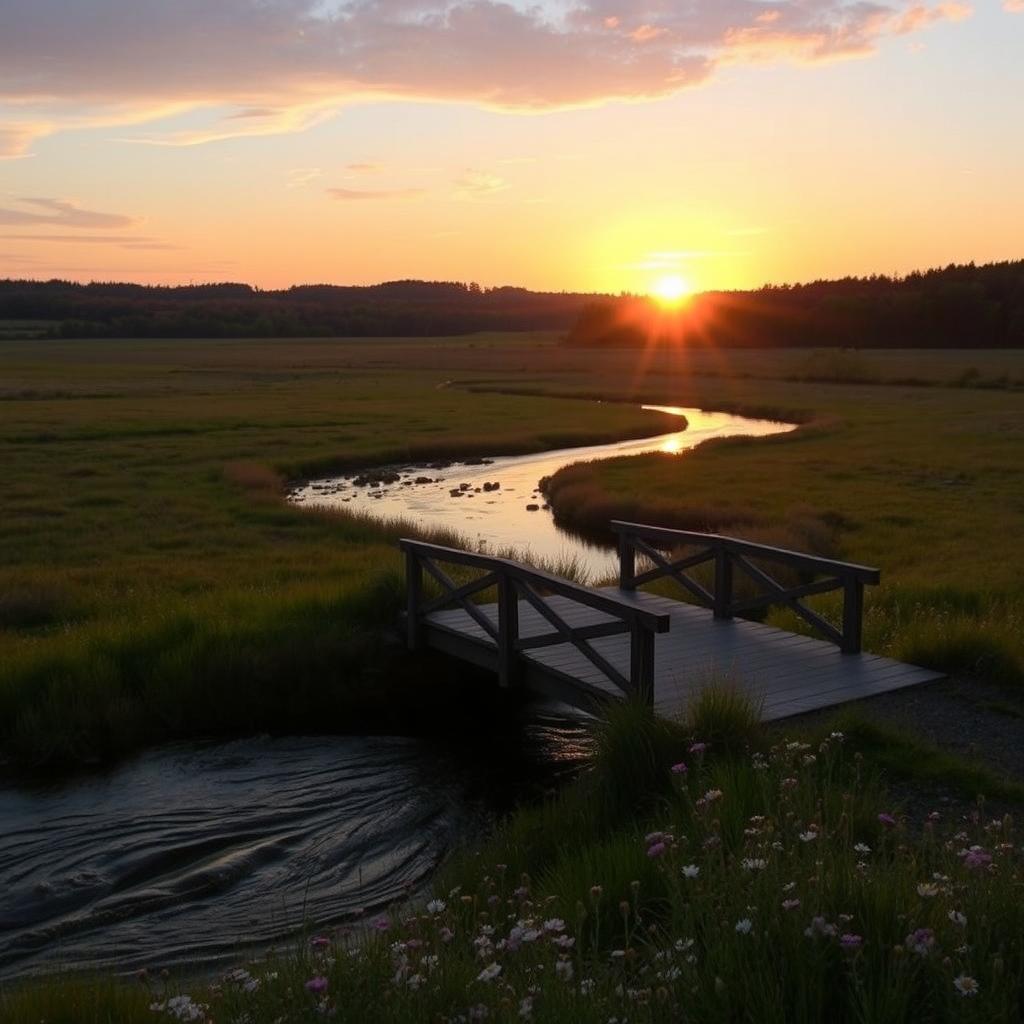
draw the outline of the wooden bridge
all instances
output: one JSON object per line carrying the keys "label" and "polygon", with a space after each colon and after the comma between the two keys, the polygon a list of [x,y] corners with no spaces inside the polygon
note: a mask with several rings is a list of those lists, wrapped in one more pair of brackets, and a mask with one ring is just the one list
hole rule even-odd
{"label": "wooden bridge", "polygon": [[[683,714],[690,699],[712,680],[723,680],[748,693],[764,720],[777,719],[941,678],[942,674],[861,651],[864,586],[879,583],[879,570],[726,537],[616,521],[611,524],[619,538],[619,586],[593,589],[516,562],[413,540],[402,540],[407,576],[406,640],[411,649],[430,647],[496,672],[502,687],[525,686],[588,711],[614,699],[638,698],[669,717]],[[823,638],[794,633],[741,617],[775,606],[787,607]],[[805,603],[807,597],[842,590],[842,618],[835,624]],[[686,602],[637,589],[662,578],[682,589]],[[496,600],[483,602],[487,591],[496,591]]]}

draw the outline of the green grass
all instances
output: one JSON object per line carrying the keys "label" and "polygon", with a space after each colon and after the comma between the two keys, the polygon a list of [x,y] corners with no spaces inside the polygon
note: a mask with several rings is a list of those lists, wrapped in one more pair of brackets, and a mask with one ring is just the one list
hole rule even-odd
{"label": "green grass", "polygon": [[[912,1019],[924,1022],[1018,1020],[1024,1010],[1024,922],[1022,849],[1011,819],[957,819],[937,813],[909,819],[886,795],[880,745],[862,730],[845,734],[827,727],[815,738],[783,739],[751,724],[752,710],[721,691],[710,693],[682,726],[655,720],[639,706],[623,707],[599,728],[589,770],[542,805],[519,810],[488,839],[451,861],[438,880],[435,903],[396,906],[367,932],[312,934],[296,950],[234,968],[214,983],[145,977],[129,982],[61,977],[0,988],[0,1018],[11,1024],[66,1021],[87,1024],[185,1019],[266,1024],[336,1019],[384,1024],[430,1020],[567,1021],[819,1022],[874,1024]],[[747,741],[696,748],[702,722]],[[955,781],[973,792],[978,779],[962,772]]]}
{"label": "green grass", "polygon": [[[0,342],[0,458],[5,470],[0,506],[0,752],[30,764],[104,757],[162,737],[229,730],[231,699],[202,695],[194,679],[236,695],[246,674],[272,695],[281,686],[257,665],[292,666],[299,677],[354,694],[364,671],[346,651],[366,642],[364,624],[348,630],[331,616],[353,618],[363,604],[389,629],[397,604],[380,605],[371,580],[399,569],[392,527],[289,508],[279,498],[286,477],[412,457],[536,450],[553,445],[650,434],[664,421],[631,405],[639,400],[784,414],[804,424],[794,435],[713,444],[680,458],[652,456],[601,463],[556,478],[553,495],[561,517],[595,527],[614,515],[726,530],[760,540],[879,565],[885,585],[869,595],[865,636],[868,649],[938,667],[1012,681],[1024,678],[1024,581],[1024,393],[949,384],[969,373],[966,383],[1024,376],[1021,353],[605,352],[566,350],[551,334],[420,340]],[[268,717],[239,714],[237,729],[303,725],[270,697],[253,701]],[[310,723],[334,730],[364,726],[367,717],[309,701]],[[886,382],[917,376],[935,386],[858,385],[866,362],[871,379]],[[394,672],[411,680],[419,669],[395,652]],[[321,638],[339,665],[334,670],[314,653]],[[183,696],[177,709],[166,695],[177,687]],[[601,405],[580,396],[613,398]]]}

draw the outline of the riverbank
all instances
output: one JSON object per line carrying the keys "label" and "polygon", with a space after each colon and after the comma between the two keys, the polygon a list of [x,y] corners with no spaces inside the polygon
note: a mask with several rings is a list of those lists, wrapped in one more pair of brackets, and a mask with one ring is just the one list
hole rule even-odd
{"label": "riverbank", "polygon": [[[354,947],[345,932],[312,932],[296,954],[244,964],[211,986],[148,975],[131,981],[56,979],[0,992],[4,1021],[203,1021],[305,1022],[331,1015],[358,1022],[440,1020],[547,1021],[672,1020],[846,1021],[1017,1019],[1022,1011],[1024,909],[1012,895],[1022,882],[1022,851],[1011,819],[934,807],[904,811],[887,791],[873,752],[854,727],[846,734],[826,725],[777,737],[758,726],[749,709],[721,690],[708,695],[683,726],[654,721],[641,709],[623,708],[596,737],[591,770],[545,803],[515,813],[490,839],[455,858],[442,873],[431,902],[393,907]],[[975,792],[991,779],[983,771],[973,777]],[[913,776],[915,760],[906,756],[902,774]],[[899,777],[899,762],[885,769],[889,780]]]}

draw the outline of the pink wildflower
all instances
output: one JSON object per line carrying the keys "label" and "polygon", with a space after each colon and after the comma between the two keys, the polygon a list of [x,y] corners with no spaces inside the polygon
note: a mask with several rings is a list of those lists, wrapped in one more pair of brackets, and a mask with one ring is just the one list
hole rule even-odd
{"label": "pink wildflower", "polygon": [[709,744],[702,742],[695,742],[689,746],[689,753],[699,756],[704,754],[708,748]]}
{"label": "pink wildflower", "polygon": [[862,947],[863,941],[862,936],[850,933],[844,933],[840,938],[839,943],[841,947],[846,950],[856,950]]}
{"label": "pink wildflower", "polygon": [[647,851],[648,858],[655,858],[660,857],[667,849],[665,842],[655,842]]}
{"label": "pink wildflower", "polygon": [[315,976],[305,983],[305,989],[311,993],[316,994],[324,993],[328,986],[328,978],[321,976]]}
{"label": "pink wildflower", "polygon": [[314,948],[323,948],[331,945],[331,941],[327,936],[313,936],[310,941],[310,945]]}
{"label": "pink wildflower", "polygon": [[897,824],[895,817],[888,813],[883,812],[878,814],[877,819],[883,826],[891,828]]}
{"label": "pink wildflower", "polygon": [[984,868],[992,863],[992,856],[981,847],[973,846],[966,853],[963,860],[965,867],[972,869],[979,869]]}
{"label": "pink wildflower", "polygon": [[685,762],[680,762],[671,766],[671,773],[679,775],[684,775],[689,771]]}

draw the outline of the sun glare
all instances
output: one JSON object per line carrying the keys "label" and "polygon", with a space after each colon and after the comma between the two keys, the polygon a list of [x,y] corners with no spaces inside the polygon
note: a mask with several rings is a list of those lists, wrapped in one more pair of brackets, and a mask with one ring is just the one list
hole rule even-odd
{"label": "sun glare", "polygon": [[693,290],[689,281],[681,275],[673,274],[663,276],[654,282],[651,293],[660,304],[667,307],[675,307],[680,305],[691,295]]}

